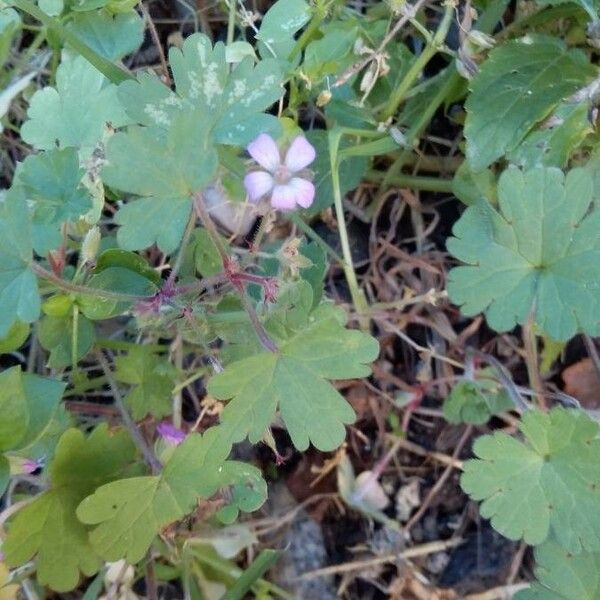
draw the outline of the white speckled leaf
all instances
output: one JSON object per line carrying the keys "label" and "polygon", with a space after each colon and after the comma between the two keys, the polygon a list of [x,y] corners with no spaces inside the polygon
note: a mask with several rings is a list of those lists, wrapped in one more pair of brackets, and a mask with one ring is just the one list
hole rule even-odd
{"label": "white speckled leaf", "polygon": [[135,82],[124,82],[119,88],[119,96],[129,115],[139,123],[167,128],[177,113],[192,109],[199,109],[210,124],[216,141],[224,144],[245,145],[262,132],[275,134],[279,133],[279,123],[275,117],[263,113],[282,95],[281,74],[277,61],[268,59],[259,62],[255,65],[252,57],[246,57],[230,71],[230,66],[226,61],[225,45],[219,42],[213,47],[207,37],[201,34],[196,34],[186,38],[182,49],[170,48],[169,57],[177,92],[172,92],[154,75],[144,74]]}

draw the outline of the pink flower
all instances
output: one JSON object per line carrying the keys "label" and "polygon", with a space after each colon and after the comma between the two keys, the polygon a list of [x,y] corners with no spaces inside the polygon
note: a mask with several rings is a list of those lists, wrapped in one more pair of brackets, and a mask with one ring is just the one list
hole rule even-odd
{"label": "pink flower", "polygon": [[314,161],[316,154],[314,147],[302,136],[296,137],[292,142],[283,159],[276,143],[268,134],[261,134],[247,146],[248,153],[264,170],[259,170],[248,173],[243,181],[251,203],[256,201],[269,194],[272,208],[288,211],[295,209],[297,205],[303,208],[311,207],[315,194],[315,186],[301,173],[308,165]]}
{"label": "pink flower", "polygon": [[166,443],[171,446],[178,446],[186,437],[185,432],[175,427],[168,422],[162,421],[157,427],[157,431]]}

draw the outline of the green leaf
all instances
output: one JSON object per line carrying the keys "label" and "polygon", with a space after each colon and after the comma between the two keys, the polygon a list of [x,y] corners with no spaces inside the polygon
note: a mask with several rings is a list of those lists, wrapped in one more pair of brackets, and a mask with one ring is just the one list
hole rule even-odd
{"label": "green leaf", "polygon": [[13,367],[0,373],[0,412],[2,415],[0,422],[0,450],[6,450],[15,446],[23,437],[27,429],[30,417],[23,387],[21,370],[20,367]]}
{"label": "green leaf", "polygon": [[505,331],[525,322],[531,312],[541,330],[557,341],[567,340],[580,330],[593,336],[600,334],[600,238],[597,234],[600,224],[600,210],[586,214],[592,201],[593,187],[591,175],[585,169],[574,169],[565,176],[556,168],[537,168],[524,172],[510,167],[499,179],[499,213],[484,199],[468,208],[453,229],[454,237],[448,241],[448,249],[454,256],[470,265],[455,268],[450,272],[448,290],[451,300],[460,306],[463,313],[470,316],[484,311],[490,326],[497,331]]}
{"label": "green leaf", "polygon": [[13,367],[0,373],[0,407],[3,417],[0,423],[0,451],[9,450],[21,452],[29,451],[28,456],[33,457],[34,451],[43,446],[50,451],[53,445],[50,439],[55,432],[53,426],[59,412],[59,404],[65,388],[65,383],[53,379],[49,379],[28,373],[23,373],[19,367]]}
{"label": "green leaf", "polygon": [[299,331],[281,344],[278,353],[262,352],[230,364],[222,372],[211,379],[208,388],[212,395],[223,400],[231,399],[221,415],[221,422],[232,432],[233,441],[240,441],[247,435],[252,443],[259,442],[272,422],[278,408],[294,444],[300,450],[305,450],[311,441],[316,448],[326,451],[337,448],[345,438],[345,425],[354,422],[354,411],[342,396],[327,380],[363,377],[370,373],[368,365],[378,356],[378,344],[373,338],[359,331],[347,330],[334,318],[317,319],[313,314],[313,322],[301,327]]}
{"label": "green leaf", "polygon": [[[259,470],[249,465],[225,461],[232,445],[219,428],[214,428],[203,434],[190,434],[182,444],[176,448],[171,458],[160,475],[124,479],[101,487],[82,501],[77,510],[77,515],[83,523],[96,526],[90,534],[90,541],[94,548],[105,560],[114,561],[123,558],[131,564],[137,563],[144,557],[154,538],[163,527],[178,520],[193,510],[199,498],[208,498],[221,488],[238,481],[240,469],[251,477],[259,477]],[[227,470],[232,464],[237,471],[232,474]]]}
{"label": "green leaf", "polygon": [[5,200],[0,203],[0,305],[2,309],[0,313],[0,337],[6,336],[14,322],[18,320],[27,323],[32,323],[38,319],[41,305],[36,276],[29,270],[32,259],[31,226],[28,216],[27,206],[18,191],[11,189],[7,194]]}
{"label": "green leaf", "polygon": [[492,526],[503,535],[513,540],[523,539],[526,543],[534,545],[544,542],[550,534],[567,551],[577,553],[583,550],[594,552],[600,551],[600,521],[597,517],[600,510],[600,441],[597,437],[600,426],[582,411],[556,408],[547,413],[534,409],[524,415],[520,427],[525,441],[520,441],[501,432],[476,439],[473,450],[478,459],[466,461],[461,481],[462,488],[475,500],[482,500],[481,516],[491,519]]}
{"label": "green leaf", "polygon": [[104,181],[114,188],[143,197],[123,206],[114,219],[121,227],[117,234],[118,243],[123,249],[132,250],[144,248],[156,242],[165,253],[174,250],[179,244],[191,210],[191,195],[201,190],[215,175],[217,166],[217,155],[209,135],[206,119],[200,112],[186,112],[175,116],[167,132],[157,127],[130,127],[126,133],[118,133],[110,139],[107,149],[107,165],[102,171]]}
{"label": "green leaf", "polygon": [[211,130],[217,143],[236,145],[245,145],[263,132],[279,135],[280,127],[277,118],[262,113],[282,96],[280,69],[276,60],[263,60],[255,65],[251,57],[244,59],[231,70],[225,59],[225,45],[219,42],[212,47],[209,39],[201,34],[195,34],[185,39],[182,49],[170,48],[169,57],[177,92],[172,92],[155,75],[145,74],[139,77],[137,82],[126,82],[119,87],[120,98],[129,115],[141,124],[163,127],[169,127],[177,114],[197,110],[202,116],[202,122]]}
{"label": "green leaf", "polygon": [[312,289],[312,304],[311,308],[314,309],[319,305],[322,299],[324,291],[324,280],[327,269],[327,260],[325,252],[316,242],[311,242],[307,244],[303,244],[300,248],[300,253],[312,262],[311,266],[300,268],[300,274],[302,278],[309,283]]}
{"label": "green leaf", "polygon": [[131,78],[130,74],[100,55],[65,28],[59,20],[50,16],[40,9],[30,0],[11,0],[12,4],[39,21],[62,40],[72,46],[77,53],[84,58],[108,79],[116,84]]}
{"label": "green leaf", "polygon": [[160,274],[152,267],[148,263],[143,257],[138,254],[116,248],[111,248],[104,251],[98,256],[94,270],[94,274],[98,274],[109,268],[120,268],[134,272],[158,286],[160,282]]}
{"label": "green leaf", "polygon": [[8,353],[18,349],[24,344],[29,335],[31,328],[29,324],[16,320],[5,335],[0,338],[0,354],[4,353]]}
{"label": "green leaf", "polygon": [[481,170],[510,151],[514,150],[533,126],[549,115],[556,105],[597,75],[597,71],[588,61],[584,53],[578,50],[569,50],[564,43],[556,38],[530,34],[520,39],[510,41],[492,50],[471,83],[471,92],[466,102],[467,117],[464,130],[467,141],[466,155],[474,170]]}
{"label": "green leaf", "polygon": [[[39,323],[39,341],[42,347],[50,353],[47,364],[51,368],[59,369],[72,365],[74,317],[72,313],[64,317],[57,317],[45,315]],[[94,326],[85,316],[80,314],[77,319],[77,335],[75,357],[79,361],[92,349],[95,337]]]}
{"label": "green leaf", "polygon": [[58,592],[70,591],[78,585],[81,573],[88,577],[97,572],[102,563],[90,544],[86,527],[76,518],[75,511],[80,501],[100,486],[121,476],[133,459],[135,450],[127,432],[110,433],[105,423],[93,430],[87,440],[81,431],[71,428],[63,434],[56,449],[56,454],[49,470],[51,487],[19,512],[10,524],[7,537],[2,547],[7,565],[14,567],[21,565],[36,557],[37,575],[39,582]]}
{"label": "green leaf", "polygon": [[169,415],[172,410],[172,390],[174,385],[175,371],[171,364],[151,352],[144,346],[132,348],[126,356],[119,356],[115,359],[116,371],[115,376],[117,380],[134,386],[127,396],[126,401],[135,420],[140,420],[149,414],[157,418]]}
{"label": "green leaf", "polygon": [[310,43],[306,47],[302,69],[303,73],[315,84],[319,82],[327,76],[337,73],[351,64],[355,59],[352,49],[357,37],[357,27],[343,27],[336,23],[335,27],[330,26],[321,38]]}
{"label": "green leaf", "polygon": [[[117,267],[109,267],[92,276],[86,283],[91,288],[149,298],[157,292],[158,288],[151,280],[133,270]],[[83,293],[78,299],[78,304],[86,317],[92,320],[100,320],[110,318],[117,315],[122,314],[131,309],[131,302],[99,297]]]}
{"label": "green leaf", "polygon": [[[19,179],[33,214],[32,218],[34,225],[48,226],[57,232],[55,241],[60,242],[59,228],[66,222],[75,220],[90,210],[92,206],[92,198],[90,192],[81,183],[84,173],[79,164],[79,160],[76,150],[71,147],[61,150],[57,149],[30,156],[23,162],[19,171]],[[34,248],[38,254],[43,255],[55,248],[54,244],[48,247],[46,236],[39,238],[34,228]]]}
{"label": "green leaf", "polygon": [[518,592],[515,596],[515,600],[594,600],[600,596],[600,552],[591,553],[583,552],[574,555],[552,541],[548,541],[535,549],[535,557],[536,561],[535,572],[538,581],[533,584],[531,588]]}
{"label": "green leaf", "polygon": [[24,455],[30,458],[48,458],[53,452],[60,436],[69,424],[69,417],[61,401],[66,386],[64,382],[27,373],[22,373],[22,383],[29,414],[29,420],[27,429],[15,448],[18,454]]}
{"label": "green leaf", "polygon": [[295,45],[294,34],[310,20],[310,6],[303,0],[278,0],[269,9],[263,17],[258,33],[256,37],[259,41],[259,47],[262,56],[272,56],[274,52],[278,58],[286,60]]}
{"label": "green leaf", "polygon": [[568,3],[572,3],[577,5],[587,12],[590,17],[592,21],[598,21],[597,1],[593,0],[536,0],[536,3],[542,6],[553,6]]}
{"label": "green leaf", "polygon": [[565,167],[572,153],[594,129],[588,117],[589,106],[587,103],[565,104],[559,106],[543,126],[531,132],[515,150],[508,153],[508,159],[513,163],[522,168],[530,168],[541,165],[546,166]]}
{"label": "green leaf", "polygon": [[471,381],[462,381],[455,385],[449,395],[444,402],[443,409],[445,419],[450,423],[461,423],[484,424],[494,415],[504,412],[514,406],[507,392],[496,382],[490,379],[479,379]]}
{"label": "green leaf", "polygon": [[47,86],[33,95],[28,111],[28,119],[21,128],[21,135],[24,141],[39,149],[47,149],[73,147],[80,149],[83,156],[89,155],[100,140],[108,123],[116,128],[128,124],[130,120],[125,113],[118,100],[116,86],[111,83],[83,57],[75,57],[65,54],[56,74],[56,88]]}
{"label": "green leaf", "polygon": [[72,21],[68,24],[67,29],[101,55],[111,60],[118,60],[135,51],[141,46],[143,40],[144,20],[134,11],[113,15],[104,10],[96,12],[83,12],[75,14]]}
{"label": "green leaf", "polygon": [[[315,199],[309,210],[303,211],[309,215],[315,215],[331,206],[334,200],[333,191],[333,184],[331,174],[331,165],[329,153],[328,135],[326,130],[309,130],[306,137],[315,148],[317,153],[315,161],[311,165],[311,169],[314,173],[314,183],[316,190]],[[342,160],[339,168],[340,186],[342,197],[360,184],[368,166],[368,158],[360,156],[361,157],[350,157]],[[346,136],[340,144],[340,150],[353,144],[347,140]]]}
{"label": "green leaf", "polygon": [[[220,254],[207,231],[203,228],[195,230],[192,241],[193,245],[193,250],[194,262],[196,271],[204,277],[211,277],[223,271],[223,263]],[[223,239],[222,241],[225,246],[227,245],[227,240]]]}
{"label": "green leaf", "polygon": [[270,549],[264,549],[258,556],[252,563],[252,564],[241,573],[234,583],[225,593],[220,600],[243,600],[256,582],[271,568],[274,566],[281,557],[282,552]]}

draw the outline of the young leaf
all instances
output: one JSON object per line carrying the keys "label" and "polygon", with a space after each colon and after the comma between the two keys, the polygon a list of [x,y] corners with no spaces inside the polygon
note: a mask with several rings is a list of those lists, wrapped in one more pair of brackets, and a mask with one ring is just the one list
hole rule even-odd
{"label": "young leaf", "polygon": [[23,390],[29,413],[29,417],[27,429],[14,449],[19,454],[32,458],[42,458],[46,459],[52,455],[59,438],[69,424],[69,417],[64,407],[60,402],[66,386],[64,382],[27,373],[21,373]]}
{"label": "young leaf", "polygon": [[30,457],[37,456],[41,450],[52,451],[53,439],[57,434],[56,422],[65,422],[59,417],[60,409],[59,405],[66,384],[56,380],[22,372],[20,367],[13,367],[0,373],[0,410],[3,416],[0,422],[0,451],[9,450],[25,453]]}
{"label": "young leaf", "polygon": [[14,447],[23,437],[28,426],[30,416],[26,400],[22,382],[22,375],[19,367],[13,367],[0,373],[0,412],[2,415],[0,422],[0,450],[5,450]]}
{"label": "young leaf", "polygon": [[524,172],[512,167],[505,171],[499,179],[499,213],[487,201],[481,200],[467,209],[453,229],[454,237],[448,241],[448,249],[456,257],[470,265],[457,267],[450,272],[448,290],[451,300],[460,306],[463,314],[472,315],[484,311],[490,326],[499,332],[509,330],[519,323],[524,323],[532,311],[536,322],[543,331],[555,340],[567,340],[580,330],[594,336],[600,334],[600,238],[597,234],[600,224],[600,209],[587,214],[593,195],[592,177],[584,169],[574,169],[565,177],[559,169],[541,167]]}
{"label": "young leaf", "polygon": [[496,382],[490,379],[480,379],[472,381],[462,381],[455,385],[443,405],[444,418],[450,423],[461,423],[484,424],[494,415],[506,411],[514,406],[507,392]]}
{"label": "young leaf", "polygon": [[548,541],[535,549],[535,557],[536,561],[535,572],[537,580],[529,589],[518,592],[515,596],[515,600],[573,600],[594,599],[600,597],[600,552],[591,553],[582,552],[575,555],[569,552],[553,541]]}
{"label": "young leaf", "polygon": [[321,320],[316,319],[281,344],[278,353],[262,352],[230,364],[209,382],[209,393],[222,400],[230,399],[221,416],[222,424],[232,431],[233,441],[241,441],[247,434],[252,444],[260,441],[279,410],[295,446],[304,451],[311,441],[318,449],[326,451],[337,448],[345,438],[345,424],[353,423],[355,416],[353,410],[343,397],[327,380],[363,377],[370,373],[368,365],[378,356],[378,344],[373,338],[359,331],[347,330],[334,317]]}
{"label": "young leaf", "polygon": [[110,123],[114,127],[120,127],[130,122],[117,98],[117,87],[112,84],[84,58],[79,56],[75,57],[65,54],[56,74],[56,88],[46,87],[33,95],[28,111],[29,120],[22,125],[21,134],[23,140],[38,149],[47,149],[71,147],[81,149],[83,155],[89,155],[96,144],[102,137],[106,124]]}
{"label": "young leaf", "polygon": [[138,49],[143,40],[144,20],[134,11],[113,15],[105,10],[94,12],[82,12],[75,14],[72,21],[67,25],[67,29],[73,33],[90,47],[101,55],[111,60],[118,60]]}
{"label": "young leaf", "polygon": [[246,145],[261,133],[279,134],[280,128],[276,118],[262,113],[280,98],[282,93],[280,72],[277,62],[273,60],[262,60],[255,66],[252,57],[245,58],[231,72],[225,58],[225,46],[219,42],[213,47],[205,35],[195,34],[185,39],[182,49],[170,48],[169,57],[177,92],[172,92],[156,76],[147,74],[139,77],[137,82],[125,82],[119,88],[119,96],[129,115],[139,123],[152,126],[170,127],[176,114],[197,110],[213,134],[217,143],[236,145]]}
{"label": "young leaf", "polygon": [[107,149],[107,166],[102,170],[104,182],[115,188],[142,197],[125,205],[116,214],[115,220],[121,227],[116,235],[120,246],[125,249],[134,250],[144,248],[156,242],[165,253],[174,250],[179,244],[191,210],[191,195],[200,190],[214,177],[217,166],[217,155],[209,135],[206,115],[197,111],[176,114],[166,131],[157,127],[132,127],[126,132],[118,133],[110,139]]}
{"label": "young leaf", "polygon": [[584,53],[578,50],[569,50],[561,40],[547,36],[529,34],[523,38],[505,43],[491,51],[488,58],[481,66],[471,85],[471,92],[466,101],[467,118],[465,125],[465,136],[467,140],[467,157],[474,170],[482,170],[509,151],[514,150],[532,127],[547,116],[558,103],[585,85],[597,74],[596,70],[588,61]]}
{"label": "young leaf", "polygon": [[[83,500],[77,509],[77,515],[83,523],[96,526],[90,535],[90,541],[94,548],[105,560],[114,561],[123,558],[131,564],[137,563],[144,557],[154,538],[163,527],[178,520],[193,510],[199,498],[208,498],[220,488],[238,482],[241,470],[250,478],[261,479],[257,469],[249,465],[225,461],[232,445],[219,428],[214,428],[203,434],[190,434],[182,444],[176,448],[171,458],[160,475],[124,479],[100,487],[91,495]],[[234,470],[233,474],[228,470],[233,464]]]}
{"label": "young leaf", "polygon": [[58,592],[70,591],[78,585],[80,572],[87,576],[93,575],[100,567],[102,563],[88,542],[88,533],[85,526],[76,519],[75,510],[80,501],[95,490],[99,486],[120,476],[133,459],[135,450],[127,432],[110,433],[106,425],[102,423],[86,439],[81,431],[71,428],[63,434],[56,449],[56,454],[49,471],[51,487],[20,511],[12,521],[2,548],[7,564],[12,567],[22,565],[36,556],[38,582]]}
{"label": "young leaf", "polygon": [[[74,221],[92,208],[91,193],[80,183],[85,173],[80,167],[76,150],[71,147],[61,150],[57,149],[30,156],[22,163],[18,176],[29,205],[32,209],[32,221],[34,225],[34,248],[38,254],[43,256],[60,242],[59,228],[66,221]],[[39,224],[43,232],[46,225],[50,229],[56,231],[56,235],[49,237],[48,235],[38,236],[39,229],[35,228]]]}
{"label": "young leaf", "polygon": [[5,335],[0,338],[0,354],[4,353],[8,353],[18,349],[24,344],[29,335],[31,329],[30,325],[17,320],[13,324]]}
{"label": "young leaf", "polygon": [[117,380],[135,386],[126,397],[126,401],[135,420],[140,420],[149,414],[157,418],[169,415],[172,408],[171,403],[175,372],[171,364],[152,353],[147,347],[139,346],[131,349],[127,356],[120,356],[115,359],[116,371],[115,376]]}
{"label": "young leaf", "polygon": [[523,539],[526,543],[534,545],[544,542],[550,533],[563,548],[572,553],[600,551],[600,521],[597,517],[600,510],[600,441],[597,437],[600,426],[582,411],[556,408],[547,414],[535,409],[525,414],[520,425],[525,441],[520,441],[504,433],[483,436],[477,439],[473,449],[478,459],[465,462],[461,483],[464,490],[475,500],[482,500],[481,516],[491,519],[492,526],[504,536],[514,540]]}
{"label": "young leaf", "polygon": [[41,304],[36,277],[30,269],[33,256],[31,237],[31,225],[29,220],[27,206],[19,193],[11,190],[7,193],[5,200],[0,203],[0,307],[0,337],[6,336],[16,319],[26,323],[32,323],[39,318]]}

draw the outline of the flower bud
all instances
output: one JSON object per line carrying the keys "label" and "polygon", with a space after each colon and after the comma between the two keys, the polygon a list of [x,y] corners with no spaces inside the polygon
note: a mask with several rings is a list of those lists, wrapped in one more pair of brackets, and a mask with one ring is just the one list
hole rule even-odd
{"label": "flower bud", "polygon": [[99,249],[101,237],[100,231],[97,226],[93,226],[86,234],[82,243],[81,250],[81,261],[85,263],[94,261],[97,255]]}

